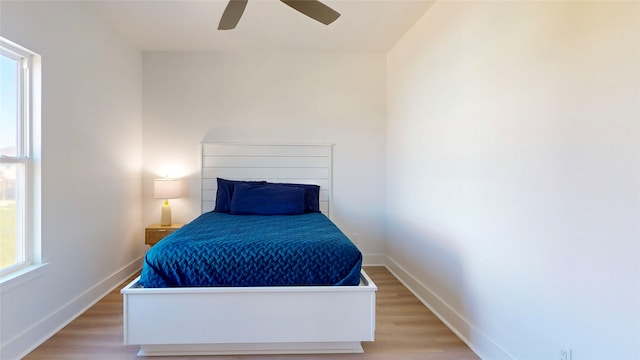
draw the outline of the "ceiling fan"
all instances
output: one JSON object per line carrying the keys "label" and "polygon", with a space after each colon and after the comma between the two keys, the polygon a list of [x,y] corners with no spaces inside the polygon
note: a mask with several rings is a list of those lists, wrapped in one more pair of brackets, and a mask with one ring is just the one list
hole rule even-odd
{"label": "ceiling fan", "polygon": [[[330,24],[338,18],[340,14],[326,5],[317,0],[279,0],[281,1],[299,12],[313,19],[326,25]],[[234,29],[239,21],[246,7],[248,0],[230,0],[223,14],[219,23],[218,30],[225,30]]]}

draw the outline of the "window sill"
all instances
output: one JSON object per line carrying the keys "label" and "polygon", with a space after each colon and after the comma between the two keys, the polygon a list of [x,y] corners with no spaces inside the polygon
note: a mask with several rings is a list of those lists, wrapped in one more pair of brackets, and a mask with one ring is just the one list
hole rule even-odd
{"label": "window sill", "polygon": [[43,275],[44,275],[44,270],[49,263],[45,263],[43,264],[37,264],[29,266],[6,275],[0,277],[0,294],[1,294],[16,287],[24,284]]}

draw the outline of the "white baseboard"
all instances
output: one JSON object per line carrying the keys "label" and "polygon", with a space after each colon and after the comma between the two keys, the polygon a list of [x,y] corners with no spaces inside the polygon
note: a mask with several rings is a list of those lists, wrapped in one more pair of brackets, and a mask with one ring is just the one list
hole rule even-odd
{"label": "white baseboard", "polygon": [[513,358],[486,335],[450,306],[441,298],[407,271],[390,257],[386,257],[385,267],[404,285],[452,331],[476,353],[481,359],[504,360],[512,360]]}
{"label": "white baseboard", "polygon": [[112,291],[124,281],[141,268],[142,262],[142,256],[122,268],[66,304],[3,345],[0,351],[2,355],[2,359],[20,359],[24,357],[66,326],[75,319]]}

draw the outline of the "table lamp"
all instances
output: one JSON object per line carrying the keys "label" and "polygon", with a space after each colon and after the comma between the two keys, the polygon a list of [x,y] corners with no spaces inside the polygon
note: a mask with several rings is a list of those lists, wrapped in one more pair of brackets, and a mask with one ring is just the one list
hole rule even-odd
{"label": "table lamp", "polygon": [[171,219],[171,211],[168,199],[173,199],[181,197],[181,184],[179,179],[166,178],[154,179],[154,198],[159,199],[165,199],[164,203],[162,207],[161,220],[161,226],[170,226],[172,222]]}

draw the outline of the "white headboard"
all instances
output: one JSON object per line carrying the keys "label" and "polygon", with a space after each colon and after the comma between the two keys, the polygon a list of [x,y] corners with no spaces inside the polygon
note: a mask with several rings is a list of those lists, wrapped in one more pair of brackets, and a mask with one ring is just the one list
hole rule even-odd
{"label": "white headboard", "polygon": [[332,165],[333,145],[327,144],[278,144],[224,143],[202,143],[202,169],[201,174],[202,202],[201,209],[203,213],[214,209],[217,189],[217,177],[233,180],[263,180],[271,182],[313,184],[320,186],[320,209],[328,218],[330,214],[332,191]]}

